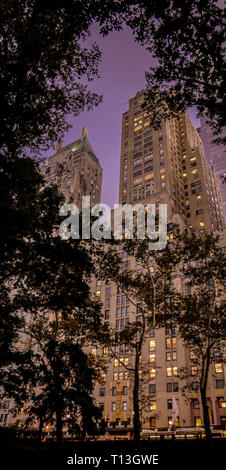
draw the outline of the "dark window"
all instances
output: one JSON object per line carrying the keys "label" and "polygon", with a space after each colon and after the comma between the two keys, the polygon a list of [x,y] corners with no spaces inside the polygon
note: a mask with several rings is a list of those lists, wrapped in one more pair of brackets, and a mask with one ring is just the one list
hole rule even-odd
{"label": "dark window", "polygon": [[167,407],[168,409],[172,409],[172,399],[168,399],[167,402]]}
{"label": "dark window", "polygon": [[151,394],[155,394],[156,392],[156,384],[150,384],[149,387],[149,393]]}
{"label": "dark window", "polygon": [[106,295],[107,297],[110,296],[111,290],[110,286],[109,288],[108,286],[106,289]]}
{"label": "dark window", "polygon": [[224,380],[216,380],[216,389],[223,389],[224,387]]}
{"label": "dark window", "polygon": [[193,391],[197,391],[199,387],[199,386],[198,382],[192,382],[192,389]]}
{"label": "dark window", "polygon": [[105,396],[105,388],[100,388],[100,396]]}
{"label": "dark window", "polygon": [[113,387],[112,388],[112,396],[116,396],[117,390],[115,386]]}
{"label": "dark window", "polygon": [[111,310],[105,310],[105,319],[109,319],[110,311]]}
{"label": "dark window", "polygon": [[172,383],[167,383],[167,392],[172,392]]}
{"label": "dark window", "polygon": [[190,293],[191,291],[191,284],[189,283],[185,283],[185,291],[186,293]]}
{"label": "dark window", "polygon": [[173,384],[173,392],[178,392],[178,384],[179,383],[175,382]]}

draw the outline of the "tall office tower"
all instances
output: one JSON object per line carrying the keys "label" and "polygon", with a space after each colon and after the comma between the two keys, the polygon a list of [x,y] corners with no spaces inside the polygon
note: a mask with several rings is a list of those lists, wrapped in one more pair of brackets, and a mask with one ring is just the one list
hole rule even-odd
{"label": "tall office tower", "polygon": [[67,202],[72,202],[81,208],[82,196],[86,196],[90,195],[91,206],[100,203],[101,196],[102,174],[102,169],[96,156],[87,138],[88,132],[86,128],[83,128],[81,138],[64,147],[58,142],[54,155],[48,158],[47,162],[42,166],[41,171],[48,183],[52,183],[56,184],[65,197]]}
{"label": "tall office tower", "polygon": [[[123,114],[122,123],[121,159],[119,196],[119,203],[129,203],[133,205],[140,202],[145,205],[149,203],[168,203],[168,221],[177,223],[182,229],[186,226],[197,232],[218,230],[223,238],[223,218],[221,197],[217,178],[205,160],[202,142],[187,113],[178,118],[163,122],[160,130],[154,131],[150,126],[150,117],[141,106],[143,102],[143,91],[129,101],[129,110]],[[143,390],[147,405],[147,410],[142,409],[142,432],[148,434],[157,429],[166,430],[172,421],[173,395],[177,402],[179,410],[176,425],[183,429],[200,428],[203,422],[199,391],[197,389],[196,377],[192,378],[192,388],[189,401],[184,398],[183,383],[180,379],[180,369],[191,367],[190,354],[179,335],[175,324],[164,328],[150,328],[141,353],[141,367],[146,368],[146,373],[143,377]],[[133,420],[133,378],[127,369],[134,366],[134,356],[130,354],[124,345],[116,344],[114,359],[107,349],[103,347],[103,354],[108,360],[107,370],[103,371],[102,383],[95,386],[94,395],[103,412],[106,429],[111,436],[125,435],[132,430]],[[112,282],[93,279],[92,289],[95,296],[102,302],[104,320],[116,334],[135,321],[140,312],[138,299],[131,299]],[[208,389],[208,402],[211,412],[211,422],[222,426],[226,424],[226,400],[224,388],[226,369],[219,359],[219,363],[212,364]],[[142,274],[141,266],[130,257],[120,246],[119,250],[123,268],[128,268],[134,271],[138,276]],[[174,285],[182,292],[189,293],[190,287],[189,280],[175,274],[172,280]],[[101,350],[93,344],[92,355],[101,354]],[[221,403],[218,397],[225,397]]]}
{"label": "tall office tower", "polygon": [[[206,159],[213,169],[219,179],[220,186],[223,202],[223,206],[225,218],[226,218],[226,158],[225,147],[222,145],[218,145],[212,141],[217,138],[213,134],[213,133],[210,127],[206,122],[205,116],[201,116],[200,119],[201,126],[199,130],[199,133],[203,143],[205,154]],[[222,137],[226,137],[226,130],[223,131]]]}
{"label": "tall office tower", "polygon": [[183,223],[195,231],[220,231],[224,229],[224,220],[221,197],[218,179],[205,159],[202,142],[197,131],[193,125],[187,112],[183,114],[180,118],[163,121],[159,130],[152,129],[150,115],[141,107],[144,100],[144,92],[140,91],[129,102],[129,110],[123,113],[122,124],[121,157],[119,203],[129,203],[134,204],[139,201],[145,203],[166,203],[168,207],[168,218],[174,220],[176,213],[182,219]]}

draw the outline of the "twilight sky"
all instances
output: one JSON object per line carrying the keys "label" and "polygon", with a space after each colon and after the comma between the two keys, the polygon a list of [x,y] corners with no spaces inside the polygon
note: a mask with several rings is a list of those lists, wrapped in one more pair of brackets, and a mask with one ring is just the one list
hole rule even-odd
{"label": "twilight sky", "polygon": [[[69,119],[73,127],[64,137],[63,145],[66,145],[80,137],[82,127],[88,127],[88,138],[91,145],[103,168],[102,201],[112,207],[114,203],[118,203],[118,188],[120,161],[121,119],[122,113],[128,109],[128,101],[140,90],[145,87],[145,72],[153,62],[151,55],[142,47],[134,41],[131,30],[127,28],[120,32],[113,32],[103,39],[93,28],[93,32],[89,40],[90,43],[96,41],[102,52],[102,58],[99,71],[101,78],[90,83],[89,88],[98,93],[103,95],[103,102],[96,108],[93,111],[81,113],[78,117]],[[200,122],[195,118],[195,111],[191,110],[191,117],[196,128]]]}

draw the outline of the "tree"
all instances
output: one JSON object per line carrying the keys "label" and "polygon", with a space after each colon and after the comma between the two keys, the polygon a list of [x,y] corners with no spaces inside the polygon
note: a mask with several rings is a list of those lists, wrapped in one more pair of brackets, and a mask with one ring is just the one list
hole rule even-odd
{"label": "tree", "polygon": [[83,435],[95,433],[97,429],[96,422],[99,418],[100,411],[96,406],[91,395],[95,380],[100,377],[98,365],[81,346],[87,346],[95,340],[102,344],[107,333],[105,328],[101,327],[100,304],[92,300],[88,282],[94,268],[89,255],[82,241],[61,240],[59,236],[44,231],[35,233],[27,245],[27,271],[23,270],[24,277],[20,295],[23,299],[24,321],[24,327],[19,330],[21,349],[20,353],[12,346],[14,357],[2,370],[2,382],[6,395],[14,398],[19,407],[25,408],[26,402],[31,414],[38,416],[40,425],[40,433],[45,420],[56,420],[56,432],[58,444],[61,445],[63,422],[66,416],[70,414],[69,424],[75,428],[75,424]]}
{"label": "tree", "polygon": [[100,56],[99,48],[94,44],[90,50],[82,46],[79,40],[87,35],[88,29],[93,19],[94,12],[90,2],[86,3],[71,0],[66,3],[58,0],[54,4],[51,0],[43,1],[33,0],[29,2],[25,0],[18,2],[11,0],[7,2],[3,0],[1,4],[1,13],[2,23],[1,30],[0,53],[2,66],[0,78],[1,100],[0,125],[1,129],[0,146],[2,155],[19,155],[24,148],[36,151],[44,150],[62,137],[69,126],[66,120],[66,116],[71,113],[77,115],[86,108],[90,109],[101,101],[101,97],[89,91],[86,85],[82,84],[81,80],[82,76],[89,81],[96,75]]}
{"label": "tree", "polygon": [[26,360],[22,361],[16,366],[8,367],[5,374],[5,393],[14,398],[16,411],[22,408],[24,413],[27,417],[26,421],[35,427],[39,421],[39,441],[41,437],[44,423],[56,428],[56,436],[59,447],[62,442],[63,427],[66,425],[69,432],[73,435],[87,436],[97,434],[98,430],[97,424],[102,412],[95,404],[92,394],[94,383],[98,378],[98,369],[95,365],[93,359],[84,352],[78,342],[78,330],[74,326],[74,320],[61,321],[59,318],[54,320],[44,319],[39,314],[39,320],[35,320],[31,326],[25,329],[28,336],[25,346],[27,350],[21,358]]}
{"label": "tree", "polygon": [[39,243],[40,234],[53,234],[58,227],[59,222],[58,215],[58,208],[63,199],[54,187],[43,188],[44,180],[40,173],[36,162],[26,157],[16,159],[13,163],[5,157],[1,157],[2,166],[0,192],[0,206],[2,219],[0,253],[1,258],[0,273],[0,287],[1,323],[2,333],[0,343],[0,360],[1,366],[11,359],[10,344],[16,340],[17,329],[21,326],[22,318],[18,314],[26,298],[21,295],[24,288],[24,278],[28,273],[29,262],[34,261],[35,252],[34,245]]}
{"label": "tree", "polygon": [[179,249],[183,265],[180,266],[181,272],[186,277],[189,293],[178,293],[177,300],[169,317],[171,321],[175,321],[178,327],[180,336],[182,337],[191,354],[191,367],[182,371],[181,375],[187,380],[188,387],[191,386],[192,379],[198,382],[199,386],[203,411],[203,415],[206,437],[208,440],[211,436],[207,392],[208,382],[210,379],[210,365],[217,361],[224,361],[225,341],[225,331],[226,324],[224,315],[226,303],[224,291],[225,267],[225,259],[223,250],[219,245],[219,239],[210,234],[200,237],[193,234],[193,236],[185,235],[181,238],[179,243],[180,247]]}
{"label": "tree", "polygon": [[[135,311],[133,316],[133,320],[120,331],[112,329],[112,340],[113,344],[111,348],[112,356],[117,358],[128,371],[133,384],[132,388],[133,394],[133,411],[134,415],[133,424],[133,428],[134,440],[138,442],[140,439],[142,407],[146,405],[146,401],[144,389],[147,379],[147,373],[150,372],[150,365],[149,358],[144,351],[145,344],[153,328],[165,325],[172,307],[172,303],[171,299],[173,295],[171,277],[172,271],[178,261],[175,250],[168,244],[166,248],[160,252],[149,250],[149,242],[148,237],[141,241],[136,238],[132,240],[120,240],[120,245],[114,249],[115,241],[110,249],[100,250],[99,254],[100,276],[106,279],[110,279],[118,286],[128,299]],[[130,363],[126,364],[120,360],[121,355],[117,351],[124,347],[124,354],[128,355]],[[121,257],[122,252],[128,255],[130,261],[127,260],[128,268],[124,267]]]}
{"label": "tree", "polygon": [[206,114],[209,122],[215,133],[219,133],[226,124],[225,102],[224,33],[224,26],[225,10],[217,5],[216,0],[198,0],[181,2],[177,0],[165,0],[161,3],[145,1],[132,2],[134,5],[128,13],[127,22],[133,30],[136,38],[152,53],[157,60],[156,65],[152,66],[146,74],[147,83],[146,108],[153,113],[153,124],[158,127],[162,118],[169,118],[191,106],[196,106],[199,113]]}

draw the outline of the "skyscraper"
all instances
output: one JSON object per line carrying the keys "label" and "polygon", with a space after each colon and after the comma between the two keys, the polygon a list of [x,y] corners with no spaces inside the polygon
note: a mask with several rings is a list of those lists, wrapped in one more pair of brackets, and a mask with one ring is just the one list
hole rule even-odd
{"label": "skyscraper", "polygon": [[[215,172],[219,179],[220,187],[222,196],[224,213],[226,219],[226,157],[225,148],[223,145],[219,145],[213,142],[214,139],[216,139],[209,125],[208,125],[204,116],[201,116],[200,119],[201,126],[199,130],[199,133],[203,143],[205,154],[206,159]],[[222,137],[226,137],[226,130],[223,130]]]}
{"label": "skyscraper", "polygon": [[[121,157],[119,193],[119,203],[142,204],[154,203],[158,213],[158,205],[166,202],[168,209],[168,221],[176,223],[182,228],[186,227],[198,233],[217,231],[223,234],[224,221],[221,196],[218,179],[205,158],[202,142],[198,133],[194,127],[187,112],[175,119],[163,121],[159,130],[154,130],[151,126],[151,116],[142,108],[143,98],[143,90],[129,101],[129,109],[122,116]],[[185,398],[179,377],[179,370],[190,366],[190,353],[177,333],[176,325],[150,329],[142,351],[142,364],[149,368],[144,380],[145,396],[149,407],[143,414],[143,432],[148,434],[157,428],[167,429],[172,421],[173,398],[178,408],[177,425],[181,427],[200,427],[203,422],[199,398],[199,393],[194,379],[189,403]],[[96,384],[94,395],[103,412],[103,417],[110,435],[125,434],[132,429],[133,417],[133,379],[127,370],[133,366],[134,359],[120,343],[115,358],[109,356],[107,369],[102,376],[102,384]],[[139,307],[133,302],[112,282],[93,279],[92,289],[97,299],[101,300],[103,307],[103,318],[117,334],[129,324],[133,324],[139,313]],[[223,425],[226,421],[225,410],[217,405],[217,396],[223,396],[224,373],[222,364],[211,365],[212,383],[208,391],[218,389],[212,392],[210,405],[213,415],[213,422]],[[129,257],[127,253],[119,248],[123,266],[132,270],[139,276],[142,270]],[[190,288],[188,280],[175,274],[173,281],[180,291],[188,293]],[[92,354],[96,355],[101,352],[93,345]],[[103,348],[103,355],[107,357],[108,353],[107,348]]]}
{"label": "skyscraper", "polygon": [[123,114],[122,123],[121,158],[119,197],[119,203],[129,202],[133,204],[139,201],[145,203],[166,203],[168,207],[168,218],[174,218],[175,214],[179,214],[185,225],[196,231],[220,231],[224,229],[224,220],[221,196],[218,179],[205,159],[203,146],[199,134],[193,125],[187,112],[176,119],[164,121],[158,131],[150,127],[151,117],[142,107],[144,99],[144,91],[137,93],[134,98],[130,99],[128,111]]}
{"label": "skyscraper", "polygon": [[41,171],[45,178],[48,184],[56,184],[64,195],[67,202],[72,202],[81,208],[82,196],[90,196],[91,207],[100,202],[101,197],[102,175],[103,171],[95,154],[88,140],[88,132],[86,128],[83,128],[81,137],[63,148],[60,142],[57,143],[55,152],[52,156],[48,158],[47,162],[42,166]]}

